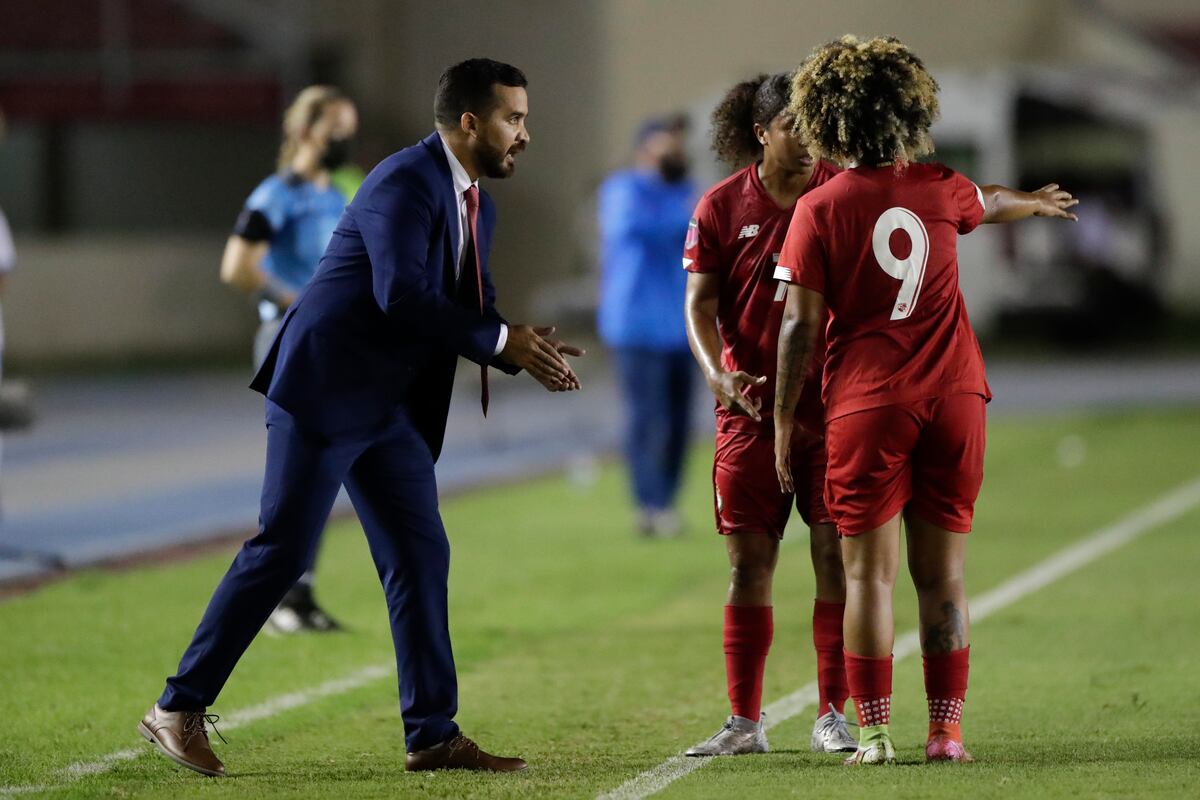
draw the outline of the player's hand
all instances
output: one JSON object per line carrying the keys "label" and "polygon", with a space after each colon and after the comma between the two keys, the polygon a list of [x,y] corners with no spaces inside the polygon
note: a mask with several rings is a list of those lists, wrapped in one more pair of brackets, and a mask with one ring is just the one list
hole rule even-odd
{"label": "player's hand", "polygon": [[1059,188],[1058,184],[1051,183],[1031,193],[1038,203],[1033,215],[1045,217],[1055,217],[1075,221],[1079,220],[1077,215],[1066,210],[1077,205],[1080,202],[1069,193]]}
{"label": "player's hand", "polygon": [[791,495],[795,493],[790,462],[792,448],[792,440],[794,432],[794,419],[786,418],[780,420],[776,414],[775,425],[775,463],[778,481],[782,493]]}
{"label": "player's hand", "polygon": [[508,338],[500,356],[506,361],[526,371],[549,391],[571,391],[581,388],[578,379],[561,352],[583,352],[560,342],[553,343],[545,339],[537,331],[553,332],[553,327],[534,327],[526,325],[510,325]]}
{"label": "player's hand", "polygon": [[767,381],[765,376],[752,376],[742,371],[727,372],[723,371],[708,381],[710,388],[719,403],[725,410],[737,415],[744,415],[761,422],[761,397],[751,400],[745,392],[752,386],[761,386]]}

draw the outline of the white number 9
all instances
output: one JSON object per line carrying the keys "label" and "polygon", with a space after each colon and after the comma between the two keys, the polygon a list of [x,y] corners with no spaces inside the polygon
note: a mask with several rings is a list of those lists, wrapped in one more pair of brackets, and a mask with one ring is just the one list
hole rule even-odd
{"label": "white number 9", "polygon": [[[890,276],[902,282],[891,315],[890,320],[906,319],[911,315],[917,303],[925,272],[929,249],[928,233],[921,220],[914,212],[902,207],[893,207],[884,212],[875,223],[872,239],[874,255],[881,269]],[[898,229],[905,230],[911,242],[911,250],[907,258],[899,259],[893,254],[890,243],[891,234]]]}

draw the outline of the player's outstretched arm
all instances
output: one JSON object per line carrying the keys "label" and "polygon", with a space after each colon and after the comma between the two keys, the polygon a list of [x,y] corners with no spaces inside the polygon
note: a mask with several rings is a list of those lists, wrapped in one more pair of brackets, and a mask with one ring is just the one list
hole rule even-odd
{"label": "player's outstretched arm", "polygon": [[822,294],[796,284],[788,284],[778,346],[777,379],[774,412],[776,468],[781,491],[785,493],[795,493],[790,460],[792,437],[795,421],[795,410],[801,396],[820,325],[825,313],[825,300]]}
{"label": "player's outstretched arm", "polygon": [[1056,184],[1052,183],[1033,192],[1024,192],[997,185],[988,185],[980,187],[985,209],[981,223],[1005,223],[1018,221],[1034,216],[1055,217],[1077,222],[1077,216],[1068,210],[1077,205],[1079,201]]}
{"label": "player's outstretched arm", "polygon": [[506,361],[525,370],[549,391],[569,391],[581,389],[581,385],[578,378],[565,359],[563,355],[583,356],[586,351],[557,340],[546,338],[553,334],[555,328],[551,326],[510,325],[507,341],[499,356]]}
{"label": "player's outstretched arm", "polygon": [[721,342],[717,320],[720,280],[719,275],[708,273],[689,273],[685,302],[685,320],[690,347],[714,396],[725,410],[760,420],[761,399],[751,400],[744,392],[751,385],[760,386],[766,381],[765,376],[754,376],[742,371],[727,372],[721,365]]}

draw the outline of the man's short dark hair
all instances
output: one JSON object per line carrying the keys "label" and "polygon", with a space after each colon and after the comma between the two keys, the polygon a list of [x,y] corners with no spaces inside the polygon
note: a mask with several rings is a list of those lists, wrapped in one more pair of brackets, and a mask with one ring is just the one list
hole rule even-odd
{"label": "man's short dark hair", "polygon": [[511,65],[484,58],[476,58],[460,62],[446,69],[440,77],[434,105],[435,119],[438,125],[449,127],[457,127],[462,114],[469,112],[481,117],[487,116],[496,103],[493,85],[498,84],[510,87],[525,87],[528,81],[521,70]]}

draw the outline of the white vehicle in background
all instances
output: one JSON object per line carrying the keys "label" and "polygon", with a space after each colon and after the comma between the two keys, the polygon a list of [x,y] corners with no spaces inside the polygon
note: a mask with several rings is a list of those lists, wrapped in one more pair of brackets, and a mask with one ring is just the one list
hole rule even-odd
{"label": "white vehicle in background", "polygon": [[1163,316],[1167,247],[1160,197],[1154,131],[1147,121],[1156,97],[1088,71],[1039,69],[1035,71],[1006,70],[984,73],[951,72],[939,75],[942,117],[932,130],[937,147],[934,157],[982,183],[998,183],[1033,190],[1054,180],[1080,199],[1077,225],[984,226],[959,241],[960,278],[974,324],[981,335],[1032,336],[1071,345],[1098,345],[1114,339],[1153,334]]}

